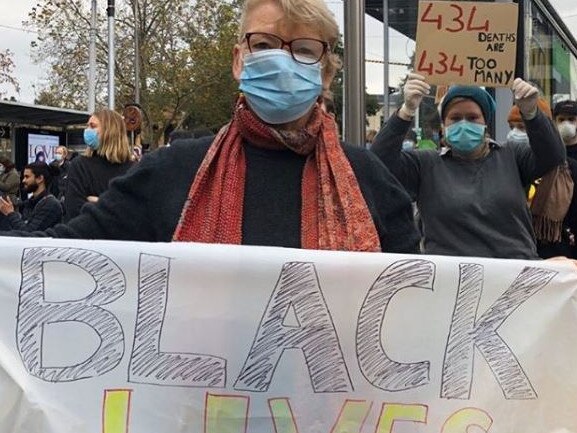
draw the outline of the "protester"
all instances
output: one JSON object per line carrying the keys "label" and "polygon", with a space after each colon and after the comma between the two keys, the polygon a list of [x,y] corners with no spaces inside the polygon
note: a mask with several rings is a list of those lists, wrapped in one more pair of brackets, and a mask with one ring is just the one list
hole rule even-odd
{"label": "protester", "polygon": [[[527,194],[531,211],[538,253],[541,258],[547,258],[561,256],[575,258],[574,238],[575,218],[568,212],[573,197],[577,192],[574,187],[574,178],[577,173],[577,162],[569,158],[567,162],[553,169],[530,185]],[[509,113],[508,122],[511,129],[507,136],[507,144],[512,145],[529,147],[529,138],[526,132],[519,108],[514,105]],[[552,121],[552,112],[550,106],[543,98],[538,98],[538,107],[548,119]]]}
{"label": "protester", "polygon": [[52,181],[54,168],[41,162],[26,165],[24,169],[22,182],[24,191],[32,196],[22,204],[21,214],[15,210],[13,202],[7,198],[0,197],[0,212],[7,217],[5,221],[12,230],[20,230],[28,232],[47,229],[59,223],[62,218],[62,208],[59,202],[48,190]]}
{"label": "protester", "polygon": [[132,149],[129,144],[124,121],[118,113],[107,109],[103,109],[94,113],[89,119],[84,134],[84,140],[87,147],[84,155],[76,158],[71,162],[67,179],[65,206],[65,221],[69,221],[80,213],[80,209],[88,202],[97,202],[101,194],[108,189],[110,180],[126,173],[132,164]]}
{"label": "protester", "polygon": [[114,180],[95,206],[86,206],[78,217],[45,233],[51,236],[87,238],[125,239],[148,241],[184,241],[277,246],[327,250],[417,252],[419,237],[413,224],[409,198],[400,185],[376,157],[361,146],[340,146],[334,120],[320,107],[322,87],[329,88],[340,61],[331,50],[337,43],[339,32],[337,23],[323,0],[246,0],[241,20],[239,40],[233,51],[233,77],[239,81],[242,94],[235,105],[232,121],[220,130],[215,139],[208,137],[198,139],[194,145],[181,141],[147,156],[125,176]]}
{"label": "protester", "polygon": [[55,150],[54,155],[54,159],[50,164],[57,169],[58,174],[51,184],[51,193],[63,203],[65,194],[70,163],[68,149],[64,146],[58,146]]}
{"label": "protester", "polygon": [[20,186],[20,176],[15,167],[14,163],[9,159],[1,156],[0,161],[0,191],[3,197],[9,199],[13,203],[17,202],[19,198]]}
{"label": "protester", "polygon": [[567,156],[576,160],[577,160],[577,101],[566,100],[557,103],[554,107],[553,112],[554,119],[560,134],[566,147]]}
{"label": "protester", "polygon": [[[531,203],[535,231],[539,256],[545,258],[561,256],[577,259],[577,189],[575,185],[577,181],[577,160],[568,156],[566,165],[559,166],[539,180],[534,198]],[[567,154],[577,156],[577,136],[575,132],[575,126],[577,122],[577,104],[573,101],[563,101],[556,104],[553,111],[555,122],[566,146]]]}
{"label": "protester", "polygon": [[495,107],[493,98],[481,87],[463,86],[451,86],[441,103],[440,110],[445,139],[450,149],[440,154],[433,150],[410,150],[401,152],[402,141],[424,96],[431,88],[419,74],[410,74],[404,88],[404,103],[378,134],[372,149],[398,178],[417,202],[423,224],[424,252],[431,254],[529,259],[538,258],[529,210],[525,198],[524,187],[565,161],[565,153],[560,138],[553,125],[537,107],[538,89],[517,78],[512,87],[515,101],[521,112],[531,147],[510,145],[502,146],[488,137],[487,128],[494,116]]}

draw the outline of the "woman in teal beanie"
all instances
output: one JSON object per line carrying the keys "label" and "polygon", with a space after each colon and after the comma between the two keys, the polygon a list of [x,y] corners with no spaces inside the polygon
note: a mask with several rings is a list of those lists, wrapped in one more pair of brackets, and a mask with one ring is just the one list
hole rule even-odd
{"label": "woman in teal beanie", "polygon": [[513,84],[512,91],[525,123],[531,147],[500,144],[491,139],[487,130],[495,116],[495,101],[484,89],[474,86],[451,86],[439,106],[444,138],[449,148],[439,154],[435,150],[401,151],[402,141],[423,98],[431,90],[424,77],[417,74],[409,74],[404,90],[404,103],[378,134],[371,149],[397,177],[417,203],[422,223],[424,252],[430,254],[527,259],[538,259],[529,209],[526,203],[524,187],[565,161],[565,151],[562,142],[553,124],[537,109],[538,89],[517,77]]}

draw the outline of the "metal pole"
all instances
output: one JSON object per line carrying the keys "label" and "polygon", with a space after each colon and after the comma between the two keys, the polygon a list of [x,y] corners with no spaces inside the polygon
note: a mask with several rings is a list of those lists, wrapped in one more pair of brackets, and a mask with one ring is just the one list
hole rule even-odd
{"label": "metal pole", "polygon": [[91,24],[89,32],[89,62],[88,85],[88,110],[91,114],[95,111],[96,79],[96,43],[97,9],[97,0],[92,0],[91,5]]}
{"label": "metal pole", "polygon": [[346,0],[344,4],[344,15],[345,35],[344,39],[345,53],[345,70],[344,79],[345,87],[344,91],[345,99],[344,134],[347,143],[361,146],[365,145],[365,48],[364,40],[365,34],[364,16],[365,0]]}
{"label": "metal pole", "polygon": [[384,52],[383,56],[384,64],[383,83],[384,87],[383,92],[383,118],[384,120],[388,119],[389,115],[389,83],[390,79],[389,74],[389,63],[390,59],[389,54],[389,23],[388,4],[388,0],[382,0],[383,14],[383,46]]}
{"label": "metal pole", "polygon": [[140,51],[139,34],[140,26],[139,13],[138,0],[134,0],[134,26],[135,60],[135,82],[134,99],[135,103],[140,103]]}
{"label": "metal pole", "polygon": [[115,11],[114,0],[108,0],[107,14],[108,18],[108,108],[113,111],[115,107],[115,66],[114,62],[115,58],[115,26],[114,17]]}

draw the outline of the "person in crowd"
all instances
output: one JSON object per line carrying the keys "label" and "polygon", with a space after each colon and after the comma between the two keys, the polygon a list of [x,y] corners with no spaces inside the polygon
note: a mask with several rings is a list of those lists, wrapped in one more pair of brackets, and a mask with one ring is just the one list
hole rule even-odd
{"label": "person in crowd", "polygon": [[401,152],[402,141],[424,96],[431,90],[422,75],[410,74],[404,88],[404,103],[378,134],[372,149],[398,178],[418,204],[423,227],[424,252],[430,254],[528,259],[538,258],[530,213],[526,202],[524,189],[530,182],[563,163],[565,159],[565,150],[555,127],[538,108],[538,89],[521,79],[515,79],[512,88],[515,102],[519,109],[528,134],[530,146],[499,145],[488,136],[487,127],[493,121],[495,109],[494,99],[484,89],[474,86],[451,86],[440,105],[441,119],[448,150],[440,154],[433,150],[409,151]]}
{"label": "person in crowd", "polygon": [[577,160],[577,101],[569,100],[565,100],[555,104],[553,111],[554,120],[565,145],[568,157]]}
{"label": "person in crowd", "polygon": [[17,203],[19,199],[20,185],[20,176],[15,167],[14,163],[9,159],[5,157],[0,157],[0,192],[3,197],[9,199],[13,203]]}
{"label": "person in crowd", "polygon": [[51,193],[63,203],[64,199],[70,163],[68,150],[66,146],[58,146],[55,150],[54,155],[54,159],[50,164],[57,169],[58,174],[51,184]]}
{"label": "person in crowd", "polygon": [[68,172],[65,201],[65,221],[69,221],[80,213],[80,209],[87,203],[94,203],[98,201],[100,195],[108,189],[109,183],[113,178],[123,175],[133,164],[132,151],[127,136],[125,124],[120,114],[108,109],[103,109],[91,115],[88,121],[87,127],[84,131],[84,141],[87,146],[85,154],[76,158],[71,162]]}
{"label": "person in crowd", "polygon": [[[577,194],[577,190],[574,186],[577,175],[577,162],[569,157],[566,163],[554,168],[532,184],[528,190],[528,201],[531,211],[538,253],[541,258],[548,258],[562,256],[576,259],[575,243],[577,201],[573,199]],[[507,136],[507,143],[512,145],[529,147],[529,140],[519,108],[514,104],[509,114],[508,122],[511,129]],[[551,109],[546,100],[540,97],[538,101],[538,106],[541,112],[552,122],[553,118]]]}
{"label": "person in crowd", "polygon": [[12,230],[19,230],[27,232],[32,232],[40,230],[45,230],[61,222],[62,216],[62,208],[60,203],[53,195],[49,193],[49,188],[52,181],[55,168],[43,163],[39,162],[26,165],[23,172],[23,188],[26,193],[31,194],[30,198],[22,203],[21,213],[17,212],[12,201],[4,197],[0,197],[0,212],[6,217],[5,221]]}
{"label": "person in crowd", "polygon": [[377,130],[373,129],[370,129],[366,131],[366,148],[369,149],[372,145],[374,139],[377,133]]}
{"label": "person in crowd", "polygon": [[577,125],[577,104],[573,101],[561,101],[555,105],[552,113],[559,132],[565,144],[568,156],[566,164],[558,167],[539,179],[531,206],[539,256],[545,258],[564,256],[573,259],[577,258],[577,190],[575,186],[577,182],[577,155],[577,137],[575,131],[575,125]]}
{"label": "person in crowd", "polygon": [[402,145],[402,150],[408,150],[415,149],[416,141],[416,133],[412,130],[408,130],[403,140]]}
{"label": "person in crowd", "polygon": [[96,205],[86,207],[77,218],[44,233],[49,236],[150,241],[177,241],[275,246],[312,249],[378,252],[382,251],[412,253],[418,252],[419,237],[412,220],[410,200],[403,188],[373,154],[360,146],[341,146],[333,119],[321,107],[323,85],[328,88],[340,63],[338,56],[332,52],[338,40],[339,26],[323,0],[247,0],[243,5],[238,43],[234,46],[232,71],[242,93],[237,99],[231,120],[216,136],[197,139],[194,145],[183,141],[148,155],[126,175],[113,181]]}

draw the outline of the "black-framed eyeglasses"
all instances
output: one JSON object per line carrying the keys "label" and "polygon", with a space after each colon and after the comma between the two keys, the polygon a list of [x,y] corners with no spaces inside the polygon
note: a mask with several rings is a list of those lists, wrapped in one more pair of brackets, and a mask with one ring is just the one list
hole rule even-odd
{"label": "black-framed eyeglasses", "polygon": [[256,32],[245,33],[245,38],[250,52],[253,53],[271,49],[281,49],[287,45],[293,59],[299,63],[311,65],[317,63],[321,60],[328,48],[328,43],[321,40],[310,38],[298,38],[290,41],[286,41],[275,35],[267,33]]}

